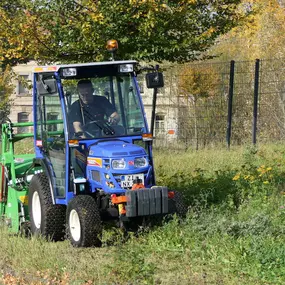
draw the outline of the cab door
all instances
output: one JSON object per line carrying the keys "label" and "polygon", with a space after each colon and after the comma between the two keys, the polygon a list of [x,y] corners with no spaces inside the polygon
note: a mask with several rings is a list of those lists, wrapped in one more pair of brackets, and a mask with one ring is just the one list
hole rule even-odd
{"label": "cab door", "polygon": [[64,122],[59,93],[56,80],[52,72],[47,74],[39,74],[36,79],[37,81],[37,120],[36,139],[41,142],[41,151],[42,155],[50,164],[53,177],[51,176],[54,187],[54,194],[55,198],[66,198],[66,171],[68,171],[66,156],[66,147],[64,129]]}

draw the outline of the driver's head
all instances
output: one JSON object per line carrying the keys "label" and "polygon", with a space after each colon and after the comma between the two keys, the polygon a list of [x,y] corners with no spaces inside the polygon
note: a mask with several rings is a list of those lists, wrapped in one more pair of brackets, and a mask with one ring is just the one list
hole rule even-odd
{"label": "driver's head", "polygon": [[80,80],[77,85],[77,87],[79,94],[80,98],[83,102],[83,103],[87,104],[92,102],[93,98],[94,89],[91,81],[87,79],[83,80]]}

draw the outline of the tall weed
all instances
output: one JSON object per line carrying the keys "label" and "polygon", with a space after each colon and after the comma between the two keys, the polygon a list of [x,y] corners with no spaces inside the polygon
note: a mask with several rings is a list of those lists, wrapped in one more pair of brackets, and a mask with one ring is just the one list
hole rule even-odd
{"label": "tall weed", "polygon": [[49,243],[38,239],[26,240],[19,237],[12,237],[0,231],[0,266],[13,268],[12,274],[28,273],[45,277],[53,284],[275,284],[285,284],[285,190],[285,147],[281,145],[263,146],[231,149],[231,151],[215,150],[181,153],[177,152],[172,157],[170,153],[155,153],[155,163],[157,170],[156,183],[183,192],[187,203],[190,207],[186,219],[173,218],[165,220],[162,226],[152,228],[137,235],[132,235],[127,241],[113,229],[106,229],[103,248],[79,249],[71,248],[67,242],[59,243]]}

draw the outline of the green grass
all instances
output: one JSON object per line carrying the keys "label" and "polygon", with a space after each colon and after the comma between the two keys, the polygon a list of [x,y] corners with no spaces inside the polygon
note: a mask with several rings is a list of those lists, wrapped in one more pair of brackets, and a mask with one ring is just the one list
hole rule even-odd
{"label": "green grass", "polygon": [[127,242],[123,242],[120,234],[116,231],[106,230],[104,234],[105,240],[113,239],[113,246],[104,243],[102,248],[77,249],[71,247],[67,241],[55,243],[45,241],[38,238],[27,239],[17,236],[10,236],[4,228],[0,232],[0,266],[4,271],[3,284],[41,284],[45,280],[51,284],[275,284],[285,284],[285,198],[284,194],[285,176],[285,145],[267,145],[256,148],[250,147],[234,148],[229,151],[216,149],[191,152],[155,151],[155,161],[157,172],[157,182],[183,192],[190,208],[186,219],[181,220],[177,218],[167,222],[163,226],[145,230],[136,237],[131,237]]}
{"label": "green grass", "polygon": [[34,153],[34,143],[33,138],[26,138],[21,140],[17,142],[16,142],[14,147],[15,149],[15,154],[27,154]]}

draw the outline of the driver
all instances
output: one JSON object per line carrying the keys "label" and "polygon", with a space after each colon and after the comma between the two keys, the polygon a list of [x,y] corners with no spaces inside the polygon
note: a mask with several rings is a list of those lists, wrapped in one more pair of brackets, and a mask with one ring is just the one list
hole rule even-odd
{"label": "driver", "polygon": [[91,81],[87,79],[78,81],[77,87],[79,95],[79,100],[75,101],[72,105],[70,111],[71,120],[73,124],[74,131],[76,136],[80,137],[85,138],[84,130],[84,126],[93,121],[99,121],[103,120],[106,115],[111,125],[116,125],[119,121],[119,116],[114,107],[107,99],[106,97],[100,96],[93,96],[94,89]]}

